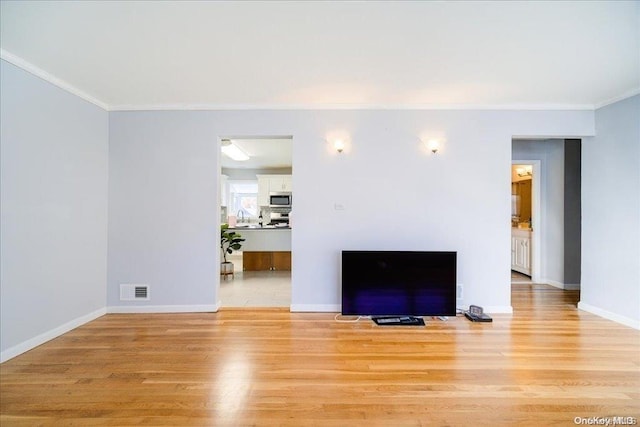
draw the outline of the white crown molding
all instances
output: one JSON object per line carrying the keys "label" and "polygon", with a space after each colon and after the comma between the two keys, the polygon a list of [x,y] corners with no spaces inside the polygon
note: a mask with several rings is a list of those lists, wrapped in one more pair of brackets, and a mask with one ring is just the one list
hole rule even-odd
{"label": "white crown molding", "polygon": [[639,94],[640,89],[636,89],[602,102],[594,104],[362,104],[358,103],[324,104],[189,104],[182,103],[170,104],[130,104],[110,105],[90,95],[67,82],[47,72],[25,60],[3,49],[0,49],[0,58],[70,93],[107,111],[235,111],[258,110],[477,110],[516,111],[583,110],[592,111]]}
{"label": "white crown molding", "polygon": [[610,99],[606,101],[599,103],[596,104],[594,109],[599,109],[606,106],[623,100],[640,94],[640,88],[635,88],[637,89],[632,90],[621,95]]}
{"label": "white crown molding", "polygon": [[417,104],[413,105],[405,104],[284,104],[280,105],[272,104],[150,104],[142,105],[123,104],[121,105],[111,105],[108,111],[236,111],[259,110],[483,110],[506,111],[551,111],[555,110],[565,111],[569,110],[588,111],[594,111],[594,104],[576,104]]}
{"label": "white crown molding", "polygon": [[109,105],[82,91],[65,81],[56,77],[21,58],[3,49],[0,49],[0,58],[60,88],[70,93],[107,111],[109,111]]}

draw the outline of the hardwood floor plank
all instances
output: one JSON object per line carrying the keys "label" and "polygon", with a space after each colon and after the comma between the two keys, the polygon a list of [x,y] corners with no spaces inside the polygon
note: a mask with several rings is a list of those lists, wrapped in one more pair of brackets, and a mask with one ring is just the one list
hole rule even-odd
{"label": "hardwood floor plank", "polygon": [[0,422],[3,426],[60,425],[105,426],[111,425],[348,426],[499,425],[574,425],[574,417],[607,416],[640,416],[640,332],[575,309],[579,293],[535,284],[513,287],[513,315],[495,315],[493,324],[473,324],[461,316],[443,321],[429,319],[424,327],[378,327],[369,321],[339,324],[331,313],[290,313],[286,310],[222,310],[216,313],[150,314],[108,314],[0,365]]}

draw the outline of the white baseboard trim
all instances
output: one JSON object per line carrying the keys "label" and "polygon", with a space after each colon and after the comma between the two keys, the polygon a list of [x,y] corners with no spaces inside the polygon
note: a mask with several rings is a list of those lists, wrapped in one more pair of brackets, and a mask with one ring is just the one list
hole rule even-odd
{"label": "white baseboard trim", "polygon": [[512,306],[485,306],[484,308],[483,306],[484,312],[491,314],[512,314],[513,310]]}
{"label": "white baseboard trim", "polygon": [[106,314],[108,310],[102,308],[67,322],[57,327],[5,350],[0,353],[0,364],[28,351],[44,343],[60,336],[74,329],[100,317]]}
{"label": "white baseboard trim", "polygon": [[[338,304],[291,304],[290,309],[291,312],[326,312],[341,313],[341,306]],[[488,313],[501,314],[512,314],[513,310],[512,306],[488,306],[484,307],[484,311]]]}
{"label": "white baseboard trim", "polygon": [[[510,306],[483,306],[483,310],[485,313],[496,314],[512,314],[514,309]],[[457,307],[458,310],[462,310],[466,311],[469,309],[469,305],[462,305],[458,304]]]}
{"label": "white baseboard trim", "polygon": [[542,283],[547,284],[555,287],[561,289],[565,289],[564,286],[565,285],[561,282],[549,279],[543,279],[539,282]]}
{"label": "white baseboard trim", "polygon": [[539,283],[548,284],[557,288],[565,290],[580,290],[580,284],[568,284],[553,280],[549,279],[543,279],[538,282]]}
{"label": "white baseboard trim", "polygon": [[334,312],[338,313],[341,312],[341,304],[290,304],[290,312]]}
{"label": "white baseboard trim", "polygon": [[142,306],[113,306],[107,307],[107,313],[113,314],[134,313],[189,313],[212,312],[217,312],[220,306],[220,302],[216,304],[206,305],[182,305]]}
{"label": "white baseboard trim", "polygon": [[591,313],[604,318],[638,330],[640,330],[640,320],[629,318],[591,305],[583,302],[579,302],[577,307],[581,310]]}

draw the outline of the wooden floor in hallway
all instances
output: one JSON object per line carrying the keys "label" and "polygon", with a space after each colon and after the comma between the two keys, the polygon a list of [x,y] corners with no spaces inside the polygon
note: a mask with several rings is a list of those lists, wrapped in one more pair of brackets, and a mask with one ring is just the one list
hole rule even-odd
{"label": "wooden floor in hallway", "polygon": [[380,327],[367,320],[350,323],[336,322],[334,313],[291,313],[285,309],[223,309],[217,313],[163,314],[108,314],[0,365],[0,425],[5,426],[113,425],[276,426],[515,426],[573,426],[575,419],[593,417],[640,417],[640,332],[576,309],[579,293],[536,284],[514,286],[512,294],[513,315],[496,314],[493,323],[472,323],[460,316],[445,321],[430,319],[421,327]]}

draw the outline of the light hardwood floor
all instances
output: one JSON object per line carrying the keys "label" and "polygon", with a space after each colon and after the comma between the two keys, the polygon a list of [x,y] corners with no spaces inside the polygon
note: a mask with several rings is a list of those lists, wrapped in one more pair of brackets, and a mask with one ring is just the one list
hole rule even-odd
{"label": "light hardwood floor", "polygon": [[249,425],[334,426],[450,426],[574,425],[574,417],[640,416],[640,332],[576,309],[577,291],[563,291],[546,285],[513,285],[513,315],[495,315],[493,324],[474,324],[459,316],[446,322],[429,319],[424,327],[379,327],[368,321],[337,323],[331,313],[290,313],[284,309],[226,309],[210,314],[109,314],[0,365],[0,425],[150,425],[245,426]]}

